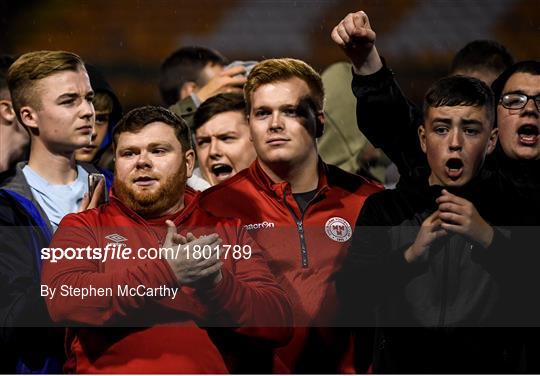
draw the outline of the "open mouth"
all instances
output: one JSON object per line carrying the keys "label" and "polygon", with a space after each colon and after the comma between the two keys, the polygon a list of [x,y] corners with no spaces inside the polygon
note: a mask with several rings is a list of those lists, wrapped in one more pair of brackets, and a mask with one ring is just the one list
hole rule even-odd
{"label": "open mouth", "polygon": [[215,176],[218,181],[222,181],[227,179],[233,175],[233,167],[227,164],[216,164],[211,167],[211,173]]}
{"label": "open mouth", "polygon": [[446,166],[446,173],[449,178],[453,180],[456,180],[460,178],[463,173],[463,169],[464,165],[462,160],[458,158],[451,158],[447,161]]}
{"label": "open mouth", "polygon": [[538,142],[539,136],[539,129],[537,125],[531,124],[525,124],[520,127],[517,132],[518,133],[519,141],[522,145],[530,146],[534,145]]}
{"label": "open mouth", "polygon": [[153,184],[158,180],[154,178],[149,176],[141,176],[134,179],[134,183],[139,186],[149,186]]}

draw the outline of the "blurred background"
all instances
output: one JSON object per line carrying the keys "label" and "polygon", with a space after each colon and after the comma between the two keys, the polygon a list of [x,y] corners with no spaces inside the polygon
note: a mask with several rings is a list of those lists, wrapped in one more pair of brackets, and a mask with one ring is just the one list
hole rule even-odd
{"label": "blurred background", "polygon": [[87,62],[93,63],[105,73],[126,109],[145,104],[161,104],[157,86],[159,65],[171,52],[182,46],[194,44],[216,48],[231,60],[254,60],[286,56],[304,59],[321,72],[332,63],[345,59],[330,37],[330,31],[347,13],[362,9],[367,13],[378,36],[377,44],[380,52],[395,72],[408,96],[418,103],[430,83],[447,72],[453,54],[471,39],[494,39],[504,44],[517,59],[540,59],[540,0],[295,0],[91,0],[70,1],[56,0],[0,0],[0,52],[15,55],[38,49],[62,49],[76,52]]}

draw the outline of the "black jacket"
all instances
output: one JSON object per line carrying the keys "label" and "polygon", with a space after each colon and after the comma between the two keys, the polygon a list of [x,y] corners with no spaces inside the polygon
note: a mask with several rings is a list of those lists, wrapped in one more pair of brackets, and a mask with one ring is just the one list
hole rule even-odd
{"label": "black jacket", "polygon": [[[495,152],[487,158],[484,169],[492,175],[490,184],[485,185],[484,191],[491,196],[492,222],[507,227],[512,246],[508,248],[500,248],[494,252],[487,253],[483,265],[500,283],[503,295],[506,321],[508,326],[540,326],[540,301],[536,293],[536,286],[540,286],[540,274],[537,269],[540,264],[540,255],[537,244],[540,221],[540,161],[528,161],[510,160],[498,145]],[[417,128],[422,122],[422,113],[403,94],[390,70],[385,65],[380,71],[368,76],[353,75],[352,89],[357,99],[357,116],[359,128],[375,146],[380,147],[398,167],[401,177],[398,187],[408,187],[413,190],[430,174],[427,161],[419,146]],[[532,359],[540,358],[540,345],[534,352],[525,356],[527,360],[526,370],[537,373],[540,369],[540,361],[536,365],[531,364]],[[540,330],[519,330],[530,348],[536,343]]]}
{"label": "black jacket", "polygon": [[[496,228],[492,245],[488,250],[455,233],[436,242],[422,260],[410,265],[404,259],[404,251],[411,246],[423,221],[437,209],[435,199],[440,195],[441,187],[428,187],[424,185],[413,190],[401,189],[377,193],[368,198],[358,219],[349,253],[337,281],[337,288],[344,304],[347,323],[357,327],[374,325],[378,327],[375,346],[374,371],[395,373],[412,372],[495,372],[504,362],[505,345],[497,332],[459,327],[498,325],[506,313],[501,308],[501,291],[498,282],[484,266],[486,254],[508,247],[507,230]],[[489,200],[472,200],[486,189],[479,180],[453,193],[475,202],[478,212],[489,213]],[[492,367],[485,364],[485,359],[492,359]],[[479,348],[471,351],[473,345]]]}

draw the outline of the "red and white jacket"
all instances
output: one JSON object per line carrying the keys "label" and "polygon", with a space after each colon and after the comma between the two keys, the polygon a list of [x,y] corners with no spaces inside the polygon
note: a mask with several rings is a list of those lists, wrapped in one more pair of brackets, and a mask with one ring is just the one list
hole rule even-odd
{"label": "red and white jacket", "polygon": [[[316,331],[322,337],[329,338],[335,336],[335,331],[324,329],[336,324],[339,303],[335,292],[334,273],[340,270],[348,248],[353,228],[364,202],[369,195],[380,190],[381,186],[370,182],[359,176],[348,173],[336,167],[319,162],[319,182],[316,194],[302,214],[287,182],[273,183],[256,161],[251,166],[226,181],[203,192],[200,199],[201,206],[218,216],[239,218],[252,237],[264,250],[271,270],[288,294],[293,305],[295,326],[295,336],[289,345],[279,350],[279,359],[293,372],[303,366],[297,364],[300,356],[310,358],[306,353],[309,330]],[[333,340],[321,339],[330,348],[334,347]],[[318,370],[322,372],[341,372],[345,369],[339,368],[332,370]]]}
{"label": "red and white jacket", "polygon": [[[291,315],[288,297],[275,281],[258,246],[237,221],[218,218],[199,208],[197,194],[188,189],[185,196],[185,207],[181,212],[165,218],[149,221],[142,218],[113,196],[110,203],[89,211],[65,216],[55,234],[50,248],[104,247],[111,242],[121,243],[135,251],[140,248],[161,247],[166,235],[165,219],[172,219],[181,235],[191,232],[196,236],[217,232],[226,245],[250,245],[252,252],[250,259],[221,258],[223,279],[214,287],[200,290],[178,285],[174,274],[165,259],[148,260],[136,257],[126,260],[63,259],[54,264],[45,260],[41,283],[60,290],[62,284],[73,288],[94,287],[112,287],[114,292],[117,285],[142,286],[147,288],[168,287],[182,287],[176,297],[104,296],[81,297],[55,295],[54,299],[46,298],[49,311],[54,321],[79,325],[108,326],[108,328],[68,328],[66,348],[68,353],[67,371],[87,373],[228,373],[224,357],[207,331],[199,326],[209,322],[219,322],[222,328],[212,330],[212,336],[224,331],[242,333],[242,327],[257,327],[291,325]],[[248,335],[257,337],[267,344],[281,345],[290,339],[290,331],[272,328],[272,330],[250,330]]]}

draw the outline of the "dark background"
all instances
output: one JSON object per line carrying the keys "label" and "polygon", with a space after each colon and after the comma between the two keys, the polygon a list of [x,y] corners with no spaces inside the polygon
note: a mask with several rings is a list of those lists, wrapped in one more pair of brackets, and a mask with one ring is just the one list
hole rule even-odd
{"label": "dark background", "polygon": [[341,52],[330,39],[330,31],[347,13],[362,9],[369,15],[372,26],[377,33],[379,50],[396,73],[407,94],[418,103],[431,81],[447,72],[453,54],[467,42],[474,39],[495,39],[507,46],[517,59],[540,59],[540,0],[299,0],[295,1],[273,0],[113,0],[73,1],[0,0],[0,53],[19,54],[38,49],[63,49],[78,53],[85,61],[97,65],[108,77],[126,109],[145,104],[160,104],[157,80],[160,62],[175,49],[183,45],[196,44],[217,48],[231,60],[248,60],[287,56],[304,59],[320,71],[332,63],[343,59]]}

